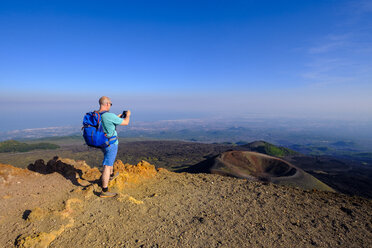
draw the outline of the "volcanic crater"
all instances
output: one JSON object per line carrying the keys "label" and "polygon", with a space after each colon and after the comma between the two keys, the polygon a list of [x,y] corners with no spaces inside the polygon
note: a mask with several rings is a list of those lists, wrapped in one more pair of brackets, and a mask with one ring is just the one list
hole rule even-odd
{"label": "volcanic crater", "polygon": [[[253,179],[270,180],[275,177],[286,177],[295,175],[298,171],[296,167],[285,161],[277,158],[258,153],[252,152],[232,151],[223,153],[217,157],[214,167],[211,169],[213,173],[220,174],[229,174],[233,172],[233,176],[238,176],[247,177]],[[227,167],[231,172],[225,172]]]}

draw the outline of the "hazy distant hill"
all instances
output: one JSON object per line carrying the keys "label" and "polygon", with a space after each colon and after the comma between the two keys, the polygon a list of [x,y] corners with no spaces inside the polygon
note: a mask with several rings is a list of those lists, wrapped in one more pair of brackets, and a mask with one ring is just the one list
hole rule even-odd
{"label": "hazy distant hill", "polygon": [[[289,148],[294,151],[309,155],[327,155],[354,160],[354,159],[367,164],[372,165],[372,125],[366,123],[317,121],[286,119],[270,118],[249,118],[239,120],[213,119],[203,120],[193,119],[144,122],[133,122],[130,126],[118,128],[119,137],[138,139],[177,140],[210,143],[224,143],[226,142],[237,145],[246,144],[256,140],[262,140],[283,147]],[[74,127],[54,127],[16,130],[5,132],[0,132],[0,139],[15,139],[22,142],[26,139],[44,138],[76,134],[76,137],[80,136],[80,126]]]}
{"label": "hazy distant hill", "polygon": [[251,151],[262,153],[273,156],[281,157],[294,155],[298,155],[301,154],[295,151],[284,147],[276,146],[267,142],[263,141],[256,141],[248,144],[242,145],[241,146],[241,147],[249,149]]}
{"label": "hazy distant hill", "polygon": [[59,145],[48,143],[37,143],[31,144],[23,143],[13,140],[10,140],[6,141],[0,142],[0,153],[11,152],[26,152],[39,149],[44,150],[52,149],[56,149],[60,147]]}

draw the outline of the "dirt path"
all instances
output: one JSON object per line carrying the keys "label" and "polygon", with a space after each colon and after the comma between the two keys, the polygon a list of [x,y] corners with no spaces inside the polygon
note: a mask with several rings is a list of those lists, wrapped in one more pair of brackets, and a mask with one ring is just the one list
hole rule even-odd
{"label": "dirt path", "polygon": [[[265,184],[216,175],[177,173],[161,170],[154,177],[135,184],[128,184],[117,198],[103,199],[96,196],[92,190],[98,189],[93,186],[84,190],[57,174],[38,176],[44,180],[32,179],[24,192],[16,193],[17,184],[10,184],[6,186],[8,194],[13,194],[12,198],[5,198],[1,195],[1,212],[12,212],[9,218],[1,219],[0,246],[12,247],[19,235],[36,237],[38,233],[53,233],[52,241],[48,243],[50,247],[372,247],[372,205],[370,200],[333,193],[304,191],[299,189],[269,184]],[[23,212],[39,204],[46,213],[42,218],[30,221],[22,218]],[[32,192],[32,185],[39,185],[41,189],[48,186],[44,191],[34,197],[24,197]],[[56,186],[51,186],[51,180],[56,182]]]}

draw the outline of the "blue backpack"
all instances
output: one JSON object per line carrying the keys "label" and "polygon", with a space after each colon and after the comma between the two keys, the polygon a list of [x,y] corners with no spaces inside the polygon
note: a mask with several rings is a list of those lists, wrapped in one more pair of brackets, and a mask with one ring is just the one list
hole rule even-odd
{"label": "blue backpack", "polygon": [[104,132],[102,124],[102,115],[108,111],[105,111],[100,113],[97,111],[93,111],[95,112],[90,112],[85,114],[83,121],[83,128],[82,126],[84,140],[88,146],[99,148],[103,148],[107,147],[116,142],[117,138],[116,136],[108,137],[107,136]]}

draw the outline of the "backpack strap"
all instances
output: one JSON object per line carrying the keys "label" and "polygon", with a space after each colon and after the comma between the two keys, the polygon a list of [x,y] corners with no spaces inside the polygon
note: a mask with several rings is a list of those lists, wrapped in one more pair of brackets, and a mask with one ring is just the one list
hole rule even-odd
{"label": "backpack strap", "polygon": [[108,139],[105,144],[105,147],[111,146],[110,145],[115,143],[117,139],[117,136],[113,136],[109,138]]}

